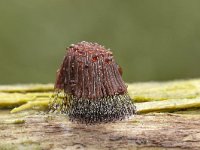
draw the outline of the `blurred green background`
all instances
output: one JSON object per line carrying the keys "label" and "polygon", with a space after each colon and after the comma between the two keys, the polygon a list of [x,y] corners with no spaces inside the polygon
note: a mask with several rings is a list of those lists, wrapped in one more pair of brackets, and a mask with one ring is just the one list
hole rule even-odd
{"label": "blurred green background", "polygon": [[123,67],[123,77],[126,82],[170,80],[184,78],[193,78],[200,77],[200,0],[128,0],[124,1],[120,0],[0,0],[0,84],[29,83],[43,83],[54,82],[56,71],[59,67],[65,53],[65,48],[71,44],[82,40],[96,42],[103,45],[107,48],[111,48],[117,61]]}

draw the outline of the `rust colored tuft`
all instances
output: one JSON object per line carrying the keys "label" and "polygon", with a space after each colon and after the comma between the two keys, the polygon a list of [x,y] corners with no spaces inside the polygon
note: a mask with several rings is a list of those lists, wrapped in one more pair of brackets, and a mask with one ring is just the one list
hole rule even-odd
{"label": "rust colored tuft", "polygon": [[107,50],[102,46],[96,43],[80,42],[79,44],[73,45],[69,47],[66,55],[60,69],[58,71],[57,80],[55,85],[55,89],[64,89],[65,93],[71,94],[79,98],[83,98],[94,99],[126,93],[127,92],[127,88],[121,77],[122,71],[120,67],[118,66],[113,58],[113,55],[111,51]]}
{"label": "rust colored tuft", "polygon": [[[102,46],[96,43],[91,43],[83,41],[74,45],[74,44],[69,47],[65,56],[62,64],[60,68],[57,72],[57,77],[55,85],[55,90],[56,92],[54,100],[50,107],[51,111],[60,111],[60,112],[68,115],[70,120],[87,124],[101,123],[110,122],[123,119],[132,115],[135,114],[136,110],[132,100],[129,96],[127,92],[127,87],[122,79],[122,69],[117,64],[114,59],[112,52],[106,49]],[[64,92],[64,95],[60,94]]]}

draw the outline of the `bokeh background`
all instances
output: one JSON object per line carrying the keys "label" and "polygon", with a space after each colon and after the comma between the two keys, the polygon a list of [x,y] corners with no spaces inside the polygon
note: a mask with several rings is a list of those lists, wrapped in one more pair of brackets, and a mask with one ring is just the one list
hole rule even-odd
{"label": "bokeh background", "polygon": [[59,67],[65,53],[65,48],[71,44],[84,40],[86,41],[97,42],[112,50],[117,61],[123,69],[123,77],[126,82],[152,81],[159,81],[200,77],[200,0],[99,0],[0,0],[0,84],[31,83],[43,83],[54,82],[56,71]]}

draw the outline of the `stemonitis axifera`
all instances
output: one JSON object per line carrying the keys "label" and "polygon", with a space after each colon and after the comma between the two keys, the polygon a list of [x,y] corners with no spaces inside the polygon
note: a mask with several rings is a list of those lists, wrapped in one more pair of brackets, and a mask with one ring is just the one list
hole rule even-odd
{"label": "stemonitis axifera", "polygon": [[57,110],[68,115],[70,120],[82,123],[90,124],[99,123],[110,122],[123,119],[135,114],[136,110],[133,101],[130,97],[127,92],[127,86],[122,79],[122,70],[119,66],[114,60],[113,55],[111,51],[106,49],[102,46],[96,43],[92,43],[83,41],[79,43],[70,45],[65,56],[60,68],[57,72],[57,77],[55,85],[55,93],[54,100],[50,106],[50,109],[54,111]]}

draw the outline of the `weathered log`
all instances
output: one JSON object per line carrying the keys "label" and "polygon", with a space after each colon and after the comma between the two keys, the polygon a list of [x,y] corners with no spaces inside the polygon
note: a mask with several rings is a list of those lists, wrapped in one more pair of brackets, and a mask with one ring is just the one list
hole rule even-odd
{"label": "weathered log", "polygon": [[200,128],[199,115],[183,115],[163,113],[141,115],[137,115],[129,119],[112,123],[93,125],[86,126],[82,124],[78,124],[68,121],[68,119],[65,115],[49,114],[42,112],[25,112],[10,114],[5,113],[0,116],[0,149],[42,149],[46,150],[51,149],[104,149],[151,149],[164,149],[168,148],[179,149],[200,149]]}
{"label": "weathered log", "polygon": [[[200,121],[200,80],[176,81],[157,83],[155,82],[130,84],[128,89],[129,93],[136,103],[138,110],[138,115],[135,116],[126,120],[106,124],[88,125],[88,126],[68,121],[67,116],[54,113],[48,113],[45,111],[37,111],[46,109],[53,93],[53,85],[51,84],[46,85],[0,86],[0,108],[15,108],[11,111],[19,113],[10,113],[10,109],[6,110],[0,109],[0,149],[74,149],[78,148],[85,149],[155,149],[164,149],[168,148],[179,149],[200,149]],[[176,113],[148,113],[151,112],[174,112]]]}

